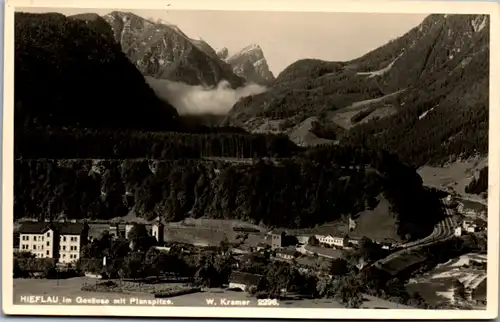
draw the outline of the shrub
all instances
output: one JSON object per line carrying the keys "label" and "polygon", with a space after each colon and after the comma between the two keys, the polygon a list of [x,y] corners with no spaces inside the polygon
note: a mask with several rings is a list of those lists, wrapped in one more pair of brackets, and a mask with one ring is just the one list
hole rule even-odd
{"label": "shrub", "polygon": [[55,270],[55,259],[49,258],[17,258],[16,260],[21,271],[30,272],[48,272],[49,268],[54,268]]}
{"label": "shrub", "polygon": [[197,287],[190,287],[192,288],[177,289],[173,290],[169,290],[157,292],[154,293],[155,298],[165,298],[183,295],[201,292],[201,288]]}
{"label": "shrub", "polygon": [[76,267],[77,269],[85,272],[89,272],[94,274],[98,274],[102,273],[103,266],[102,264],[102,260],[98,259],[88,258],[80,258],[76,263]]}

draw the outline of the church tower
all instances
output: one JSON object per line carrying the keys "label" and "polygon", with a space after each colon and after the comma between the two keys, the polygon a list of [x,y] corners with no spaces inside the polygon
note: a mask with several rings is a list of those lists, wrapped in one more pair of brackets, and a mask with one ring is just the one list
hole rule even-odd
{"label": "church tower", "polygon": [[162,220],[158,217],[152,227],[152,235],[157,241],[160,246],[162,246],[164,243],[164,228],[165,228],[161,221]]}
{"label": "church tower", "polygon": [[351,232],[355,230],[357,225],[355,221],[353,220],[351,216],[350,215],[348,219],[349,221],[349,231]]}

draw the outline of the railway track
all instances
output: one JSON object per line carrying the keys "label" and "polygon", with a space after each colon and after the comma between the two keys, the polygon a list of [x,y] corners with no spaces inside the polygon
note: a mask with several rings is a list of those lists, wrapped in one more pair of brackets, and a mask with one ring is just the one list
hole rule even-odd
{"label": "railway track", "polygon": [[426,237],[415,241],[404,244],[399,246],[401,249],[380,260],[373,262],[370,266],[374,265],[380,267],[389,262],[395,259],[400,256],[404,255],[414,250],[427,246],[431,245],[438,242],[442,242],[450,239],[454,237],[454,228],[458,225],[458,221],[456,220],[456,216],[450,208],[446,208],[443,203],[443,208],[445,215],[444,219],[439,222],[435,227],[432,233]]}

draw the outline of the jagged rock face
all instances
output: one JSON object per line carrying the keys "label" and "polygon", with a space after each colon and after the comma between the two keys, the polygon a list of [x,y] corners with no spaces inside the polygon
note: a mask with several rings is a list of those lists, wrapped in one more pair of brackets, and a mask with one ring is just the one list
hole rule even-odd
{"label": "jagged rock face", "polygon": [[[464,132],[465,124],[473,122],[481,127],[476,142],[483,142],[487,136],[487,115],[489,79],[489,23],[487,15],[430,15],[419,25],[400,37],[356,59],[346,62],[329,62],[311,59],[306,59],[295,62],[282,71],[268,91],[250,98],[243,98],[229,111],[229,116],[250,131],[254,130],[253,125],[268,121],[283,121],[282,131],[287,132],[300,123],[302,119],[315,116],[348,130],[369,126],[368,132],[375,135],[379,132],[396,141],[395,128],[409,125],[410,119],[417,118],[411,125],[414,133],[440,125],[441,120],[448,120],[446,133],[440,134],[439,140],[449,142],[472,135]],[[436,134],[433,138],[427,134],[429,140],[438,140]],[[405,131],[400,127],[399,132],[404,135]]]}
{"label": "jagged rock face", "polygon": [[229,54],[228,49],[225,47],[223,48],[217,52],[218,57],[223,60],[226,60],[228,58]]}
{"label": "jagged rock face", "polygon": [[159,78],[182,82],[192,85],[214,86],[225,80],[229,82],[233,88],[243,85],[245,80],[234,74],[230,66],[218,58],[214,50],[202,40],[192,40],[176,26],[153,22],[131,13],[119,12],[113,12],[103,17],[113,29],[115,39],[120,43],[123,51],[144,75]]}
{"label": "jagged rock face", "polygon": [[[261,47],[257,45],[251,45],[244,48],[239,52],[228,58],[227,61],[233,68],[234,73],[246,79],[247,81],[263,85],[269,85],[274,81],[275,77],[270,70]],[[228,55],[227,49],[224,48],[219,55],[219,57]]]}

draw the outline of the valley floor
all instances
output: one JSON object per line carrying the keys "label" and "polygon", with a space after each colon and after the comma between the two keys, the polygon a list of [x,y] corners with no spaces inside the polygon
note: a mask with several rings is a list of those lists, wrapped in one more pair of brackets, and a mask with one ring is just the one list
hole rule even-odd
{"label": "valley floor", "polygon": [[465,199],[481,203],[487,206],[487,200],[477,195],[469,194],[465,193],[465,188],[471,181],[478,172],[488,164],[488,157],[483,157],[465,161],[457,161],[445,167],[440,167],[422,166],[417,172],[422,178],[424,185],[445,190],[450,192],[454,192]]}

